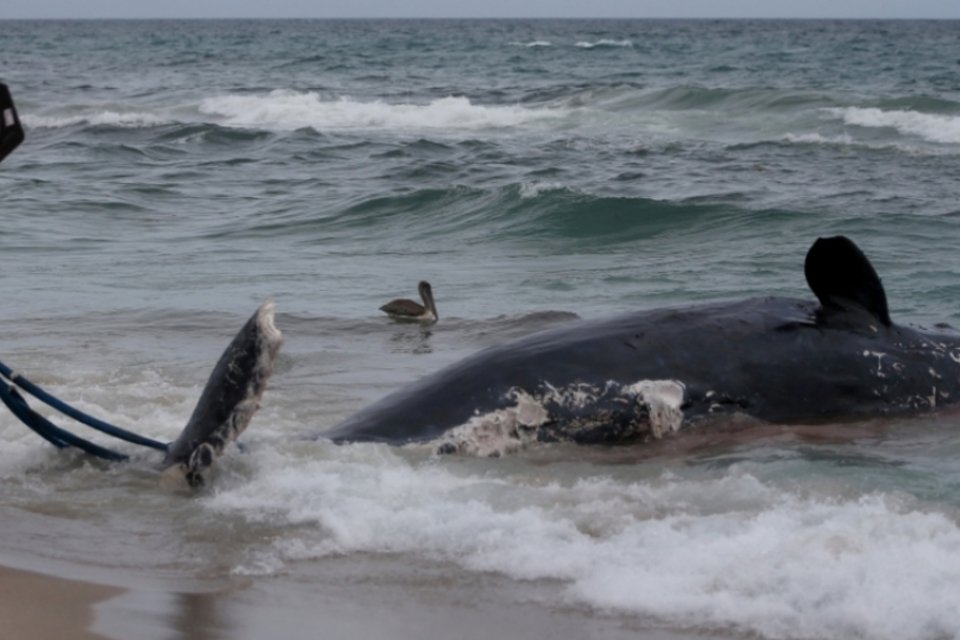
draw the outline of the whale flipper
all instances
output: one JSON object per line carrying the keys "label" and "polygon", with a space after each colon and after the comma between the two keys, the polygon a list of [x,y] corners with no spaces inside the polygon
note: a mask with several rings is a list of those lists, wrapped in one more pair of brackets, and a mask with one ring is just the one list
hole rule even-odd
{"label": "whale flipper", "polygon": [[822,312],[828,316],[833,313],[843,312],[858,308],[864,310],[886,327],[892,326],[886,296],[881,280],[872,265],[857,245],[845,236],[836,236],[828,238],[818,238],[808,251],[805,259],[804,270],[807,283],[822,305]]}
{"label": "whale flipper", "polygon": [[202,473],[221,454],[226,445],[235,440],[246,428],[257,409],[283,339],[282,333],[273,325],[274,301],[266,301],[240,330],[223,354],[212,372],[190,419],[178,439],[169,445],[164,467],[179,466],[191,486],[203,485]]}

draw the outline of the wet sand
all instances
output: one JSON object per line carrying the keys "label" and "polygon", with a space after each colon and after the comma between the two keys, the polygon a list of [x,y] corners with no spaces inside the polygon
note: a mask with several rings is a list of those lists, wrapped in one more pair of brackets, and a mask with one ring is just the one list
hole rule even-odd
{"label": "wet sand", "polygon": [[11,639],[54,640],[101,640],[107,637],[91,631],[94,620],[94,605],[123,593],[123,589],[86,582],[49,576],[43,574],[0,566],[0,620],[3,626],[2,637]]}
{"label": "wet sand", "polygon": [[[491,637],[636,639],[638,633],[650,640],[711,640],[722,636],[651,628],[626,619],[596,615],[579,609],[555,610],[528,596],[514,599],[508,582],[494,576],[476,576],[466,598],[461,585],[445,584],[442,579],[424,590],[421,578],[413,589],[402,586],[406,578],[390,571],[391,561],[377,566],[388,569],[386,575],[358,576],[351,562],[334,563],[332,574],[317,582],[309,562],[305,571],[286,576],[240,580],[231,587],[166,589],[150,583],[140,587],[106,585],[76,578],[76,569],[66,578],[20,568],[0,567],[0,616],[4,638],[40,640],[164,640],[174,637],[196,640],[251,640],[277,636],[290,640],[328,638],[386,637],[403,640],[437,640],[456,637],[466,640],[487,640]],[[128,584],[129,576],[119,579]]]}

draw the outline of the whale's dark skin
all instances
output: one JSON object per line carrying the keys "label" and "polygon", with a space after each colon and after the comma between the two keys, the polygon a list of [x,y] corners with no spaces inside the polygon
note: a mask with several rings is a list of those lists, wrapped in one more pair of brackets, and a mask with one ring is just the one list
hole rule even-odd
{"label": "whale's dark skin", "polygon": [[203,485],[203,473],[224,450],[229,443],[235,441],[246,428],[258,408],[284,337],[273,324],[274,302],[268,301],[261,306],[237,333],[215,366],[188,422],[177,439],[169,444],[163,466],[168,468],[176,466],[182,471],[187,482],[192,486]]}
{"label": "whale's dark skin", "polygon": [[[804,271],[818,301],[775,297],[638,312],[551,329],[482,351],[399,390],[321,434],[336,442],[372,441],[399,444],[434,440],[480,415],[517,406],[518,394],[539,398],[548,415],[539,427],[535,439],[609,443],[649,439],[653,435],[648,424],[652,406],[621,393],[643,379],[682,382],[682,429],[708,416],[738,412],[773,423],[809,423],[928,412],[960,401],[960,334],[949,330],[932,332],[891,323],[885,295],[876,272],[854,243],[842,236],[818,240],[808,252]],[[585,387],[598,391],[587,403],[565,404],[544,391]]]}

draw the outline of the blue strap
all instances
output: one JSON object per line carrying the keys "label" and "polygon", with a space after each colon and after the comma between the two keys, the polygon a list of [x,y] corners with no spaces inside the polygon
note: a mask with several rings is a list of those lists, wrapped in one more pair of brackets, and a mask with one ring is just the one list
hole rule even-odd
{"label": "blue strap", "polygon": [[[128,442],[166,452],[168,448],[167,443],[160,442],[134,433],[107,423],[81,411],[67,404],[46,392],[21,375],[15,373],[8,367],[0,361],[0,373],[16,385],[51,407],[80,422],[96,430]],[[54,426],[54,428],[64,433],[68,433],[59,428]],[[81,439],[81,441],[96,447],[87,441]],[[26,422],[23,417],[18,416],[22,421]],[[27,407],[27,411],[32,411]],[[39,416],[41,420],[46,420]],[[69,434],[73,438],[77,437]]]}
{"label": "blue strap", "polygon": [[0,400],[27,426],[56,447],[61,448],[72,446],[76,447],[91,455],[113,461],[120,461],[129,460],[128,456],[100,446],[62,429],[31,409],[22,395],[4,381],[0,381]]}

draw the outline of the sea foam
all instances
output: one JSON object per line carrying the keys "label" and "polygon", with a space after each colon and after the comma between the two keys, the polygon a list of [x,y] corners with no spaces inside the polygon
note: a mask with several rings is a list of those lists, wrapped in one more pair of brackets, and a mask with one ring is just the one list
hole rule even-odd
{"label": "sea foam", "polygon": [[960,626],[960,615],[948,586],[960,580],[960,526],[947,514],[926,512],[908,500],[881,493],[839,498],[822,492],[790,492],[734,467],[707,478],[679,477],[671,472],[627,482],[598,473],[544,481],[544,472],[499,474],[493,468],[475,476],[454,465],[410,461],[382,445],[350,445],[337,448],[317,442],[314,455],[259,454],[261,469],[249,483],[222,490],[204,502],[211,512],[287,529],[284,535],[251,550],[250,561],[236,567],[237,573],[276,572],[292,561],[358,553],[388,553],[453,563],[473,572],[495,572],[517,580],[556,581],[555,606],[590,607],[596,611],[637,616],[676,628],[732,630],[774,638],[869,638],[898,640],[952,637]]}
{"label": "sea foam", "polygon": [[229,95],[207,98],[200,103],[199,110],[204,114],[216,117],[219,124],[230,126],[289,130],[310,127],[320,131],[349,129],[426,130],[465,130],[509,128],[547,119],[562,117],[565,112],[557,109],[536,109],[510,105],[475,105],[466,97],[449,97],[437,99],[425,104],[403,104],[389,103],[382,100],[362,101],[347,97],[328,99],[315,92],[274,91],[265,95]]}
{"label": "sea foam", "polygon": [[56,129],[81,125],[104,126],[112,126],[126,128],[134,128],[149,127],[166,124],[172,121],[157,114],[146,112],[121,112],[110,110],[105,110],[87,114],[56,116],[49,116],[26,114],[22,118],[25,125],[30,128],[45,128]]}
{"label": "sea foam", "polygon": [[960,144],[960,116],[924,113],[906,110],[884,110],[873,108],[846,107],[826,109],[828,112],[842,118],[845,124],[869,128],[893,128],[900,134],[917,136],[929,142],[945,144]]}
{"label": "sea foam", "polygon": [[587,49],[602,48],[626,48],[633,47],[633,40],[625,39],[618,40],[614,39],[601,39],[594,42],[586,41],[579,41],[574,45],[579,48]]}

